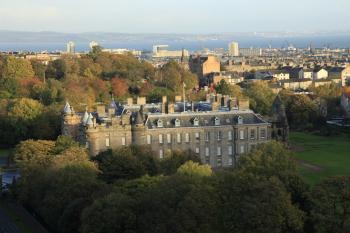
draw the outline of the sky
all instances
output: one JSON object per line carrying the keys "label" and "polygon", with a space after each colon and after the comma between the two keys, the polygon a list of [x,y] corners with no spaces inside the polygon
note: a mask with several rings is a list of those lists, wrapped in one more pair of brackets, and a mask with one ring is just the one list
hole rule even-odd
{"label": "sky", "polygon": [[348,9],[350,9],[350,0],[235,0],[0,0],[0,30],[35,31],[80,32],[110,32],[133,33],[201,33],[258,32],[284,31],[299,32],[338,30],[350,30]]}

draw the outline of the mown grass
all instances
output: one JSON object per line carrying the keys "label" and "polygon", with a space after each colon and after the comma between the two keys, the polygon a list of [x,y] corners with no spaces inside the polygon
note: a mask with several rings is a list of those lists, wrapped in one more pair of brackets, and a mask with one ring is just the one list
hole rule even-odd
{"label": "mown grass", "polygon": [[318,183],[324,179],[333,176],[337,176],[350,175],[350,136],[346,134],[328,137],[319,136],[311,133],[292,132],[290,136],[290,142],[296,159],[305,163],[299,163],[299,169],[300,173],[308,183],[313,184]]}

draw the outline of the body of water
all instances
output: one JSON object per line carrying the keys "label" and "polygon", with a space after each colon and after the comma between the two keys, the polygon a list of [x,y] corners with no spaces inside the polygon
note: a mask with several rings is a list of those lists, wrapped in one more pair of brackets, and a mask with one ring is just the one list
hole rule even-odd
{"label": "body of water", "polygon": [[[291,37],[275,38],[253,37],[238,37],[231,40],[203,40],[191,41],[155,40],[149,40],[145,41],[141,40],[125,41],[120,41],[100,42],[100,45],[105,48],[121,48],[152,51],[152,46],[158,44],[165,44],[169,45],[169,50],[178,50],[184,48],[191,51],[198,51],[204,48],[214,49],[215,48],[223,48],[227,49],[229,42],[233,40],[238,42],[241,48],[255,47],[264,48],[268,48],[270,45],[274,48],[281,48],[286,47],[291,44],[299,48],[307,48],[311,43],[313,47],[319,48],[323,47],[338,48],[350,48],[350,36],[329,36],[309,37]],[[36,42],[0,42],[0,51],[33,51],[38,52],[47,50],[48,51],[65,51],[67,41],[47,42],[42,42],[38,41]],[[89,41],[75,41],[76,45],[76,51],[89,51]]]}

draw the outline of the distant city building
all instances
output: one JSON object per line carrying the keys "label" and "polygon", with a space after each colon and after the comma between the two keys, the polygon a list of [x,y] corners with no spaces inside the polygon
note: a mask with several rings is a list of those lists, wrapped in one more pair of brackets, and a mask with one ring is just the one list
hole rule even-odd
{"label": "distant city building", "polygon": [[240,55],[239,46],[237,42],[233,42],[229,43],[229,55],[232,56],[238,56]]}
{"label": "distant city building", "polygon": [[102,49],[103,52],[106,52],[114,54],[131,54],[135,56],[140,56],[142,55],[142,51],[137,50],[133,50],[118,48],[120,49]]}
{"label": "distant city building", "polygon": [[191,55],[189,61],[189,66],[191,71],[196,74],[201,82],[202,85],[207,83],[202,79],[212,73],[219,73],[220,71],[220,62],[218,58],[216,56],[212,55]]}
{"label": "distant city building", "polygon": [[67,48],[66,52],[69,53],[74,54],[75,52],[75,43],[73,41],[69,41],[67,44]]}
{"label": "distant city building", "polygon": [[262,54],[262,49],[260,48],[240,48],[239,50],[240,56],[249,57],[261,56]]}
{"label": "distant city building", "polygon": [[90,50],[92,51],[94,47],[96,47],[100,45],[95,41],[91,41],[89,44]]}
{"label": "distant city building", "polygon": [[154,45],[153,48],[153,55],[151,55],[155,58],[160,58],[175,57],[179,58],[183,56],[189,57],[189,52],[186,50],[173,50],[175,51],[168,50],[169,45]]}

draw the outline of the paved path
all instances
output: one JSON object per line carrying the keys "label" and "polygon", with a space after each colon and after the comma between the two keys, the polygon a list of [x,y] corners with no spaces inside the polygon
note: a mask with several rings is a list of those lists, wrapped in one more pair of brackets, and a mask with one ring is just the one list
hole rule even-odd
{"label": "paved path", "polygon": [[0,207],[0,233],[23,233],[18,229],[16,225],[7,215]]}

